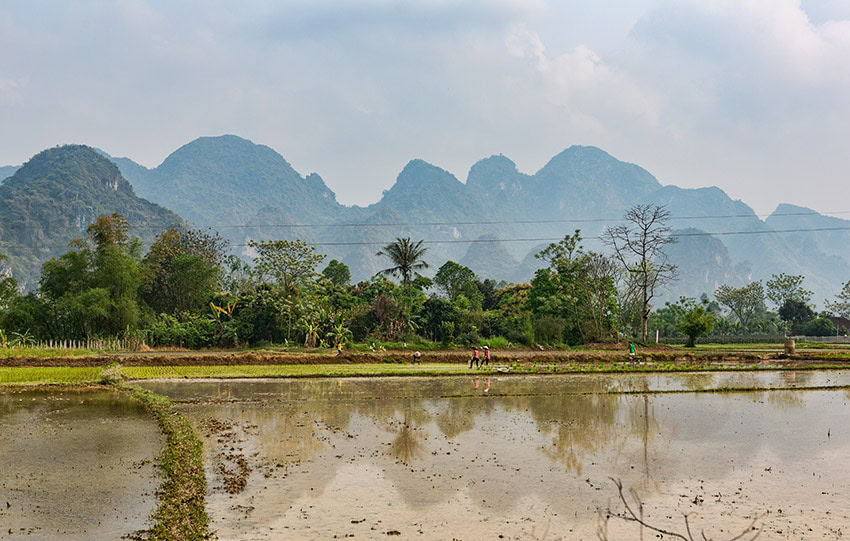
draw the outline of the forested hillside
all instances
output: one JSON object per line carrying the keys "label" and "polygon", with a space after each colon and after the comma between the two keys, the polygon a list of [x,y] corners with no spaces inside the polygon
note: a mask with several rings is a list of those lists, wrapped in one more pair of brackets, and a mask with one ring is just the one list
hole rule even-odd
{"label": "forested hillside", "polygon": [[126,217],[135,235],[149,242],[163,228],[184,223],[180,217],[158,205],[136,196],[131,185],[124,179],[116,166],[89,146],[69,145],[44,150],[32,158],[0,186],[0,252],[9,256],[8,264],[19,283],[26,288],[32,288],[37,281],[42,263],[67,251],[69,242],[85,235],[86,228],[101,214],[119,213]]}

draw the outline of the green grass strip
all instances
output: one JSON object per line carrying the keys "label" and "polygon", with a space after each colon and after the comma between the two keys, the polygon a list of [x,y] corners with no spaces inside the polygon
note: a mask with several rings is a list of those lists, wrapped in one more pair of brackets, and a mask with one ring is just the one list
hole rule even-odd
{"label": "green grass strip", "polygon": [[497,371],[493,369],[471,370],[464,364],[454,363],[431,363],[422,365],[382,364],[327,364],[305,365],[236,365],[121,367],[120,371],[123,377],[140,380],[148,379],[261,378],[342,377],[413,376],[451,376],[477,374],[502,375],[613,373],[678,373],[699,371],[722,372],[800,370],[832,370],[849,368],[847,364],[827,365],[764,365],[744,364],[731,366],[707,363],[651,363],[642,365],[626,363],[542,363],[526,367],[520,363],[513,365],[509,371]]}
{"label": "green grass strip", "polygon": [[152,516],[153,525],[147,539],[156,540],[201,540],[209,538],[208,517],[205,508],[206,482],[203,465],[202,444],[190,421],[174,410],[171,399],[136,386],[119,384],[118,388],[125,390],[134,398],[140,401],[155,417],[167,441],[157,462],[163,477],[158,493],[159,504]]}
{"label": "green grass strip", "polygon": [[102,367],[0,367],[0,385],[41,384],[63,384],[92,383],[98,381]]}

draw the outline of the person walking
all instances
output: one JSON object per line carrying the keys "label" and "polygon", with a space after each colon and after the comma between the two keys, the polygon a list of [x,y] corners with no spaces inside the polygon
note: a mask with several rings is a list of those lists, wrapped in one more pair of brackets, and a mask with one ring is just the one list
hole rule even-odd
{"label": "person walking", "polygon": [[636,347],[634,343],[635,342],[630,342],[629,345],[629,356],[631,361],[634,362],[636,357]]}
{"label": "person walking", "polygon": [[489,367],[490,363],[491,355],[489,347],[486,345],[483,347],[484,355],[482,366],[486,366]]}
{"label": "person walking", "polygon": [[469,366],[470,370],[473,366],[473,362],[475,364],[475,368],[478,369],[480,365],[480,359],[479,350],[477,346],[476,345],[473,349],[473,352],[471,360],[470,358]]}

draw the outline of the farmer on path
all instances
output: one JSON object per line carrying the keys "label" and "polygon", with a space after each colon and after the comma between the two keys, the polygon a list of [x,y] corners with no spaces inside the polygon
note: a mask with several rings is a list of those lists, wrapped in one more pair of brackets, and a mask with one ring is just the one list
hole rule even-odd
{"label": "farmer on path", "polygon": [[632,361],[634,361],[636,356],[636,347],[634,343],[635,342],[630,342],[629,345],[629,356]]}
{"label": "farmer on path", "polygon": [[340,356],[342,355],[343,345],[342,341],[340,341],[337,343],[336,350],[336,356]]}
{"label": "farmer on path", "polygon": [[469,368],[471,369],[473,365],[474,362],[476,369],[479,368],[480,363],[480,359],[478,347],[476,345],[473,349],[473,353],[469,363]]}
{"label": "farmer on path", "polygon": [[421,353],[418,351],[416,351],[413,355],[413,363],[415,364],[419,364],[421,361]]}
{"label": "farmer on path", "polygon": [[486,366],[485,365],[489,367],[491,356],[490,350],[488,346],[486,344],[483,348],[484,352],[484,359],[482,365],[482,366]]}

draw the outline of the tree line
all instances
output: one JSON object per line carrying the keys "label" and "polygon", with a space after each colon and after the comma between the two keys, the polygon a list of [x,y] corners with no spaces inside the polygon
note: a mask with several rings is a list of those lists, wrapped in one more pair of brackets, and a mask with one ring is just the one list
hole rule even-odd
{"label": "tree line", "polygon": [[[73,241],[65,254],[44,263],[38,289],[21,295],[12,276],[0,277],[0,341],[14,335],[20,342],[117,337],[134,339],[149,345],[193,348],[277,344],[327,348],[341,342],[418,342],[466,345],[489,340],[496,345],[575,344],[630,339],[648,342],[649,329],[658,329],[663,336],[686,335],[693,339],[705,333],[741,334],[785,331],[807,334],[834,334],[837,330],[825,314],[815,314],[801,276],[777,275],[765,285],[755,282],[740,288],[720,286],[712,298],[682,299],[652,311],[652,305],[664,286],[676,278],[676,267],[668,262],[663,248],[674,240],[667,224],[669,213],[662,207],[645,205],[629,209],[622,225],[606,230],[604,237],[611,256],[584,250],[579,229],[536,254],[545,264],[529,283],[513,284],[480,279],[470,268],[447,260],[430,279],[421,274],[429,267],[424,242],[398,238],[377,252],[389,266],[370,279],[352,285],[347,265],[318,253],[315,247],[300,241],[250,241],[253,266],[230,254],[228,242],[212,231],[165,229],[144,254],[140,241],[130,236],[127,220],[119,214],[103,215],[88,227],[86,237]],[[827,310],[837,315],[850,316],[850,281]],[[766,298],[777,306],[777,312],[767,311]]]}

